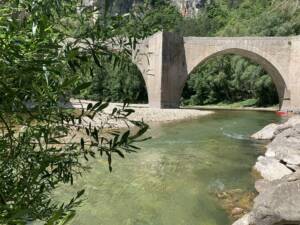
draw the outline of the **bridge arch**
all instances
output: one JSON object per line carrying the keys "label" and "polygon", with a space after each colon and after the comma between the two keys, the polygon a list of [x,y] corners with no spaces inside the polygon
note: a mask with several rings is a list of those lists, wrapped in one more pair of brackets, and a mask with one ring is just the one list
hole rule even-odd
{"label": "bridge arch", "polygon": [[191,61],[187,60],[187,75],[182,84],[181,89],[181,94],[186,82],[189,77],[197,67],[204,64],[211,59],[220,56],[228,55],[230,54],[244,57],[257,64],[262,66],[263,69],[269,74],[273,81],[275,85],[278,95],[280,103],[280,108],[284,108],[287,107],[287,102],[284,101],[289,99],[289,95],[286,83],[280,71],[281,70],[280,66],[277,66],[268,60],[265,53],[261,55],[258,53],[251,50],[240,48],[225,48],[220,50],[218,49],[211,52],[207,52],[207,54],[201,54],[195,59]]}

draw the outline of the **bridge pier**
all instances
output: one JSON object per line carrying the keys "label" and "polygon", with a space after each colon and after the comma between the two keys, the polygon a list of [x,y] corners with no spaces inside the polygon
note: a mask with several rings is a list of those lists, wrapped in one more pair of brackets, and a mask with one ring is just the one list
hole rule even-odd
{"label": "bridge pier", "polygon": [[139,45],[139,51],[135,60],[143,75],[147,87],[149,106],[153,108],[178,108],[180,103],[181,94],[183,89],[184,81],[188,75],[185,58],[184,41],[182,37],[166,32],[160,32],[153,35],[151,38],[147,39]]}

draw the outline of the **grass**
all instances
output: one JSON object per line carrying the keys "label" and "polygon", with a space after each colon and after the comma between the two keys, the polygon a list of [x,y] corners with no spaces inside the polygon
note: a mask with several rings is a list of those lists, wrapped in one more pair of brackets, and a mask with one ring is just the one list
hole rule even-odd
{"label": "grass", "polygon": [[264,109],[268,110],[269,109],[270,111],[277,110],[279,107],[279,105],[265,106],[260,106],[262,107],[257,106],[257,99],[250,99],[246,100],[233,103],[224,102],[216,103],[218,104],[202,105],[187,105],[184,107],[193,107],[197,108],[198,107],[208,109],[251,109],[255,110],[256,109],[260,109],[264,110]]}
{"label": "grass", "polygon": [[217,106],[234,107],[234,108],[251,107],[255,107],[257,103],[257,99],[247,99],[249,100],[240,101],[240,102],[230,103],[222,102],[215,105]]}

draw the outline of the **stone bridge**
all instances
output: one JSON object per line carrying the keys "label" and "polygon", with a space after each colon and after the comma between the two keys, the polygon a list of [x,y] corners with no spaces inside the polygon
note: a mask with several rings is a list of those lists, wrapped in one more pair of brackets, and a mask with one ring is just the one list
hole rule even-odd
{"label": "stone bridge", "polygon": [[141,42],[136,51],[135,58],[135,62],[142,73],[147,87],[149,103],[150,107],[161,108],[174,108],[179,106],[181,95],[185,84],[191,72],[199,65],[204,63],[210,58],[226,54],[236,54],[247,58],[260,65],[268,72],[276,86],[280,101],[280,106],[282,110],[295,111],[300,111],[300,36],[290,37],[188,37],[183,37],[173,33],[163,32],[159,32]]}

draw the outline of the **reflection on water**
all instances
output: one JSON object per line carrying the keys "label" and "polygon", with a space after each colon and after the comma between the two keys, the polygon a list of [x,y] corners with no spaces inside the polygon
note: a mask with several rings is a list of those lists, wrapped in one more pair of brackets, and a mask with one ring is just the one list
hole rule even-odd
{"label": "reflection on water", "polygon": [[223,135],[227,136],[227,137],[239,140],[246,140],[251,138],[247,135],[245,135],[234,133],[223,132]]}
{"label": "reflection on water", "polygon": [[73,187],[61,187],[57,194],[60,200],[68,200],[78,189],[86,188],[86,199],[80,208],[72,224],[77,225],[227,225],[231,223],[211,192],[234,188],[253,190],[253,181],[249,174],[257,156],[263,148],[263,144],[249,139],[249,135],[271,122],[278,120],[274,113],[248,112],[219,112],[213,115],[194,120],[175,123],[152,127],[150,133],[154,139],[141,144],[142,151],[137,154],[130,155],[125,159],[114,159],[113,166],[114,172],[110,174],[105,161],[99,160],[91,163],[93,169],[85,175],[83,179],[78,179]]}

